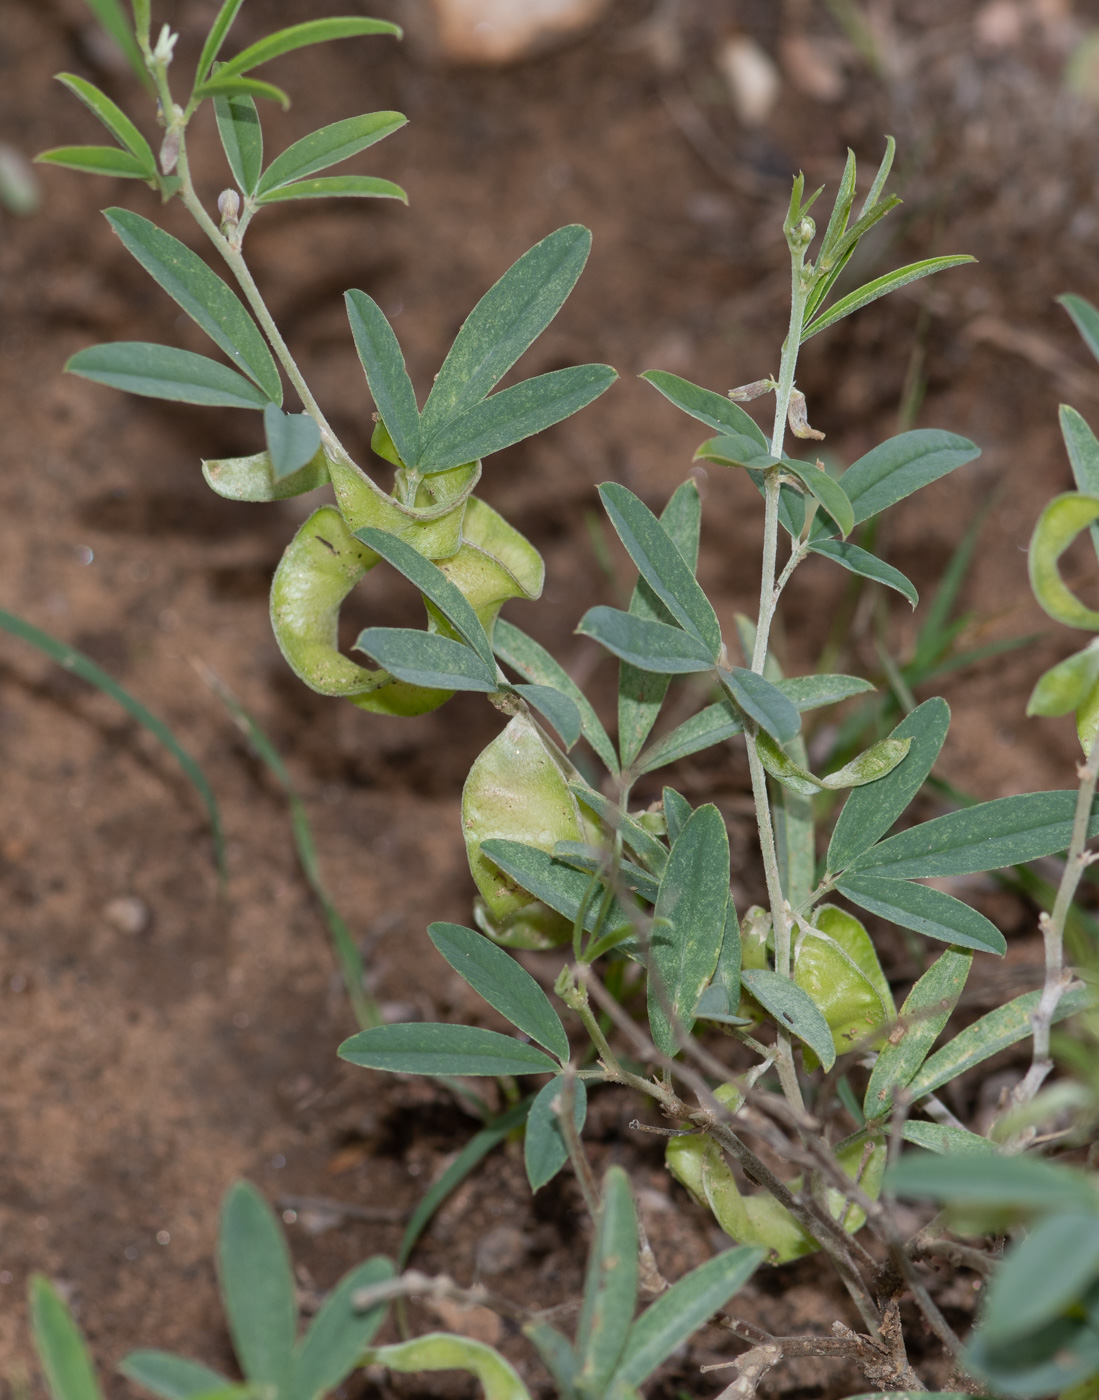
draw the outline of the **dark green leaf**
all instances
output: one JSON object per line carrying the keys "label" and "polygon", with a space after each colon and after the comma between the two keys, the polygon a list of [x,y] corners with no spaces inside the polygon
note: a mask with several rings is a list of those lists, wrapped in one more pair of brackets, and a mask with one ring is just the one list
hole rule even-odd
{"label": "dark green leaf", "polygon": [[776,682],[777,687],[792,701],[799,711],[807,711],[844,700],[858,694],[874,690],[872,683],[861,678],[834,673],[784,678]]}
{"label": "dark green leaf", "polygon": [[[568,1159],[568,1153],[559,1118],[553,1107],[554,1101],[560,1097],[564,1103],[565,1076],[558,1075],[542,1088],[532,1102],[527,1122],[524,1144],[524,1158],[526,1174],[532,1191],[536,1192],[559,1172]],[[587,1106],[586,1088],[583,1080],[573,1078],[573,1116],[577,1135],[581,1133],[586,1118]]]}
{"label": "dark green leaf", "polygon": [[150,179],[148,173],[142,162],[128,152],[112,146],[83,145],[54,148],[41,153],[35,157],[36,162],[52,164],[65,168],[117,178]]}
{"label": "dark green leaf", "polygon": [[642,576],[659,599],[680,625],[702,641],[716,660],[721,647],[720,627],[711,604],[695,578],[692,570],[663,526],[648,508],[627,488],[616,483],[604,483],[598,488],[604,507],[620,539]]}
{"label": "dark green leaf", "polygon": [[953,947],[946,950],[918,980],[900,1010],[898,1028],[891,1032],[875,1063],[865,1095],[863,1108],[867,1118],[876,1118],[891,1112],[894,1095],[912,1080],[949,1019],[963,991],[972,962],[973,954]]}
{"label": "dark green leaf", "polygon": [[571,749],[581,736],[581,719],[579,711],[572,698],[553,687],[540,685],[521,685],[511,687],[515,694],[519,695],[553,725],[564,743],[566,751]]}
{"label": "dark green leaf", "polygon": [[257,197],[257,203],[264,205],[296,199],[334,197],[370,197],[393,198],[407,204],[408,198],[403,188],[390,181],[376,177],[344,175],[332,177],[313,177],[276,187]]}
{"label": "dark green leaf", "polygon": [[719,677],[733,700],[744,713],[779,744],[787,744],[800,730],[800,715],[794,703],[777,687],[760,675],[740,666],[728,670],[719,670]]}
{"label": "dark green leaf", "polygon": [[908,265],[871,281],[842,298],[808,325],[802,332],[801,343],[834,324],[839,320],[879,298],[918,279],[949,268],[976,261],[971,255],[954,255],[928,259]]}
{"label": "dark green leaf", "polygon": [[884,442],[856,461],[839,480],[853,508],[855,523],[860,523],[980,455],[980,449],[966,439],[942,430],[922,429],[903,433]]}
{"label": "dark green leaf", "polygon": [[307,414],[286,415],[275,403],[268,403],[264,410],[265,433],[274,481],[280,481],[294,474],[313,460],[320,447],[320,430],[314,419]]}
{"label": "dark green leaf", "polygon": [[621,1360],[613,1378],[613,1385],[641,1386],[679,1346],[686,1343],[748,1280],[764,1257],[764,1251],[743,1246],[720,1253],[681,1278],[658,1298],[631,1326]]}
{"label": "dark green leaf", "polygon": [[761,1005],[772,1015],[779,1026],[797,1036],[811,1048],[827,1072],[835,1063],[836,1055],[832,1035],[824,1016],[807,993],[789,979],[769,969],[744,969],[741,974],[742,984]]}
{"label": "dark green leaf", "polygon": [[768,450],[768,440],[753,419],[738,405],[726,397],[695,385],[680,377],[663,371],[646,371],[640,376],[684,412],[722,433],[739,434],[754,438],[760,447]]}
{"label": "dark green leaf", "polygon": [[679,1035],[690,1035],[699,998],[714,974],[724,938],[730,879],[728,834],[718,808],[709,804],[696,808],[674,842],[660,883],[654,911],[655,923],[649,939],[648,1016],[654,1043],[663,1054],[673,1056],[679,1051]]}
{"label": "dark green leaf", "polygon": [[195,97],[199,99],[214,98],[243,97],[276,101],[284,110],[290,107],[290,99],[284,90],[272,84],[256,79],[237,76],[223,76],[220,72],[195,90]]}
{"label": "dark green leaf", "polygon": [[396,111],[382,111],[350,118],[331,124],[297,141],[273,161],[263,173],[254,192],[261,195],[338,163],[367,148],[406,124],[407,118]]}
{"label": "dark green leaf", "polygon": [[1099,1205],[1099,1196],[1088,1176],[1072,1168],[1055,1165],[1032,1157],[961,1153],[945,1155],[919,1152],[905,1154],[886,1173],[886,1186],[895,1194],[910,1198],[926,1198],[945,1203],[966,1204],[1039,1213],[1078,1210],[1092,1214]]}
{"label": "dark green leaf", "polygon": [[1026,711],[1027,715],[1060,716],[1077,709],[1084,704],[1099,679],[1099,639],[1095,639],[1084,649],[1070,656],[1045,672],[1038,680],[1028,700]]}
{"label": "dark green leaf", "polygon": [[214,97],[215,116],[220,139],[233,176],[244,195],[254,195],[262,171],[263,141],[258,113],[253,97],[244,95]]}
{"label": "dark green leaf", "polygon": [[1093,1381],[1099,1374],[1099,1284],[1094,1284],[1072,1311],[1035,1331],[998,1341],[987,1338],[980,1327],[974,1332],[963,1357],[967,1370],[984,1380],[998,1397],[1017,1397],[1021,1400],[1031,1400],[1056,1395],[1066,1400],[1089,1400],[1094,1391]]}
{"label": "dark green leaf", "polygon": [[50,1282],[42,1274],[34,1274],[30,1280],[29,1295],[30,1317],[35,1347],[45,1373],[52,1400],[101,1400],[101,1391],[83,1338],[68,1308]]}
{"label": "dark green leaf", "polygon": [[238,369],[247,374],[273,403],[282,404],[282,389],[278,371],[270,351],[252,317],[231,289],[190,249],[150,221],[127,210],[114,208],[104,211],[110,225],[130,253],[186,313],[212,338]]}
{"label": "dark green leaf", "polygon": [[729,895],[723,939],[717,965],[711,983],[703,992],[695,1009],[696,1018],[714,1020],[730,1024],[748,1024],[746,1020],[735,1014],[739,1008],[742,953],[739,925],[734,900]]}
{"label": "dark green leaf", "polygon": [[[589,876],[543,850],[520,842],[496,838],[482,842],[481,852],[533,896],[570,920],[575,921],[585,900],[590,884]],[[606,926],[611,930],[630,925],[629,915],[616,900],[611,907]],[[589,903],[585,915],[584,928],[589,932],[594,932],[599,900]]]}
{"label": "dark green leaf", "polygon": [[503,618],[495,623],[492,639],[494,652],[502,661],[534,684],[551,687],[571,698],[580,715],[582,733],[612,773],[617,774],[618,766],[614,748],[595,712],[576,684],[542,646]]}
{"label": "dark green leaf", "polygon": [[666,867],[668,856],[668,848],[639,822],[633,818],[615,802],[581,782],[570,782],[569,789],[579,802],[591,810],[610,831],[620,832],[625,842],[654,874],[660,876]]}
{"label": "dark green leaf", "polygon": [[73,74],[59,73],[56,78],[85,104],[123,147],[142,167],[146,178],[155,180],[157,173],[156,159],[149,144],[123,111],[108,97],[91,83]]}
{"label": "dark green leaf", "polygon": [[578,1360],[577,1387],[584,1394],[602,1396],[620,1360],[633,1319],[637,1301],[638,1273],[638,1231],[635,1209],[628,1177],[620,1167],[611,1167],[604,1176],[602,1205],[597,1215],[594,1238],[591,1247],[576,1339],[576,1351]]}
{"label": "dark green leaf", "polygon": [[846,231],[856,189],[856,160],[854,152],[848,147],[846,163],[829,220],[821,242],[817,263],[818,269],[826,269],[834,263],[837,247]]}
{"label": "dark green leaf", "polygon": [[515,1038],[482,1028],[436,1023],[411,1023],[380,1026],[362,1031],[342,1043],[338,1051],[339,1057],[359,1066],[392,1072],[428,1075],[479,1076],[515,1075],[559,1072],[559,1066],[540,1050]]}
{"label": "dark green leaf", "polygon": [[569,1042],[559,1017],[546,994],[530,974],[509,954],[479,933],[459,925],[438,922],[429,926],[428,933],[436,948],[456,972],[481,996],[515,1026],[552,1053],[564,1064],[569,1060]]}
{"label": "dark green leaf", "polygon": [[244,0],[224,0],[204,42],[196,72],[196,86],[207,78]]}
{"label": "dark green leaf", "polygon": [[356,1310],[352,1300],[357,1291],[393,1278],[395,1271],[392,1262],[383,1256],[374,1256],[345,1274],[326,1298],[297,1349],[295,1359],[293,1388],[288,1400],[315,1400],[338,1387],[361,1362],[362,1353],[370,1344],[385,1319],[387,1308],[384,1303],[367,1310]]}
{"label": "dark green leaf", "polygon": [[[967,1027],[927,1060],[920,1071],[907,1087],[914,1101],[937,1090],[971,1068],[1004,1049],[1032,1035],[1031,1017],[1039,1004],[1040,992],[1034,991],[1015,998],[985,1015]],[[1095,993],[1086,986],[1068,990],[1059,1003],[1053,1019],[1058,1022],[1095,1004]]]}
{"label": "dark green leaf", "polygon": [[415,394],[398,341],[388,321],[375,301],[360,290],[350,290],[345,295],[347,312],[356,348],[378,411],[403,462],[410,465],[418,459],[420,438],[419,415]]}
{"label": "dark green leaf", "polygon": [[1067,405],[1060,405],[1059,417],[1062,434],[1072,467],[1075,482],[1079,491],[1089,495],[1099,495],[1099,441],[1090,427],[1077,410]]}
{"label": "dark green leaf", "polygon": [[902,1135],[905,1141],[921,1148],[944,1155],[961,1152],[992,1153],[996,1151],[995,1145],[986,1138],[959,1128],[924,1120],[907,1120],[903,1126]]}
{"label": "dark green leaf", "polygon": [[[146,67],[142,53],[135,39],[134,26],[118,0],[87,0],[88,6],[112,41],[117,45],[132,69],[147,89],[151,90],[153,85]],[[140,7],[134,5],[135,19]]]}
{"label": "dark green leaf", "polygon": [[687,799],[673,789],[666,787],[662,791],[662,802],[668,834],[669,843],[677,840],[692,813],[692,808]]}
{"label": "dark green leaf", "polygon": [[559,1400],[577,1400],[573,1383],[575,1378],[576,1358],[572,1345],[565,1336],[546,1322],[530,1322],[523,1326],[524,1335],[533,1343],[556,1386]]}
{"label": "dark green leaf", "polygon": [[650,772],[729,739],[744,731],[742,718],[730,702],[724,700],[709,706],[650,745],[641,755],[636,767],[638,775]]}
{"label": "dark green leaf", "polygon": [[849,542],[842,542],[831,539],[820,539],[810,546],[811,551],[829,558],[851,572],[889,587],[902,594],[914,609],[918,603],[918,593],[914,586],[901,571],[886,563],[867,551]]}
{"label": "dark green leaf", "polygon": [[[847,867],[864,874],[897,879],[932,878],[989,871],[1060,853],[1069,847],[1077,792],[1068,790],[1032,793],[997,799],[944,815],[897,834],[862,854]],[[1088,838],[1099,833],[1099,811],[1094,806],[1088,828]]]}
{"label": "dark green leaf", "polygon": [[733,467],[753,469],[763,471],[779,464],[780,460],[772,455],[768,444],[760,442],[755,436],[744,433],[730,433],[706,441],[696,451],[695,458]]}
{"label": "dark green leaf", "polygon": [[[608,853],[605,849],[582,842],[557,841],[553,851],[554,857],[589,875],[604,877],[603,873],[608,869]],[[648,871],[624,857],[619,857],[614,868],[619,889],[626,889],[639,894],[648,903],[655,903],[660,882]]]}
{"label": "dark green leaf", "polygon": [[379,554],[410,580],[425,597],[429,599],[482,661],[490,677],[495,677],[495,663],[491,645],[482,625],[473,608],[459,588],[449,580],[443,572],[411,545],[391,532],[365,527],[355,532],[355,537]]}
{"label": "dark green leaf", "polygon": [[663,623],[643,619],[610,607],[598,606],[587,611],[576,628],[579,634],[591,636],[614,654],[640,669],[671,674],[683,674],[714,669],[714,661],[706,645],[692,634]]}
{"label": "dark green leaf", "polygon": [[462,326],[435,381],[423,413],[422,440],[427,445],[444,425],[481,402],[506,372],[554,318],[574,286],[586,262],[591,242],[591,233],[576,224],[558,229],[523,255],[480,300]]}
{"label": "dark green leaf", "polygon": [[401,37],[402,32],[396,24],[368,18],[339,17],[309,21],[280,30],[251,45],[220,67],[216,76],[221,78],[244,74],[249,70],[291,51],[327,41],[350,37],[385,34]]}
{"label": "dark green leaf", "polygon": [[1006,941],[994,924],[973,908],[943,891],[905,879],[884,879],[858,871],[842,878],[836,886],[853,903],[898,925],[950,944],[1000,955],[1006,952]]}
{"label": "dark green leaf", "polygon": [[1067,294],[1056,298],[1069,314],[1085,342],[1095,357],[1099,360],[1099,314],[1094,305],[1082,297],[1072,294]]}
{"label": "dark green leaf", "polygon": [[781,464],[783,472],[795,476],[828,514],[845,538],[851,531],[855,524],[853,509],[841,484],[832,478],[822,467],[788,458],[783,458]]}
{"label": "dark green leaf", "polygon": [[925,782],[945,740],[950,720],[950,711],[945,701],[937,697],[922,703],[893,730],[890,738],[912,740],[907,755],[885,779],[851,794],[838,818],[828,849],[827,864],[830,871],[843,870],[885,834],[904,811]]}
{"label": "dark green leaf", "polygon": [[493,693],[500,687],[495,674],[469,646],[442,636],[412,629],[374,627],[362,630],[353,648],[367,654],[398,679],[410,684],[437,689]]}
{"label": "dark green leaf", "polygon": [[1058,1213],[1037,1221],[1027,1236],[1009,1249],[991,1281],[982,1302],[980,1331],[986,1341],[1001,1342],[1044,1326],[1074,1305],[1099,1274],[1099,1213],[1095,1211]]}
{"label": "dark green leaf", "polygon": [[[610,366],[591,364],[562,369],[532,378],[497,393],[448,420],[427,440],[425,427],[418,466],[426,473],[436,473],[489,455],[521,441],[574,414],[600,396],[618,376]],[[427,406],[422,423],[427,424]]]}
{"label": "dark green leaf", "polygon": [[247,1379],[285,1393],[291,1385],[297,1316],[292,1265],[282,1230],[270,1206],[254,1186],[244,1180],[234,1183],[223,1201],[218,1242],[218,1272],[223,1301],[237,1358]]}
{"label": "dark green leaf", "polygon": [[118,1369],[128,1380],[165,1400],[187,1400],[226,1388],[232,1384],[227,1378],[203,1364],[158,1350],[139,1350],[127,1354],[119,1364]]}

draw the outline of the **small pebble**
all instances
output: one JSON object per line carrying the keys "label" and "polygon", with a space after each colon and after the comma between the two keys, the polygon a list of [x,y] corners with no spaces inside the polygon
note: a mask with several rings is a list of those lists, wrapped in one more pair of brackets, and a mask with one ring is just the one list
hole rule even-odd
{"label": "small pebble", "polygon": [[484,1275],[492,1275],[504,1272],[520,1264],[526,1253],[526,1243],[522,1232],[514,1226],[500,1225],[489,1230],[478,1243],[476,1250],[476,1263],[479,1272]]}
{"label": "small pebble", "polygon": [[134,936],[140,935],[149,927],[151,916],[148,906],[139,897],[130,895],[113,898],[104,907],[103,914],[108,923],[119,932]]}

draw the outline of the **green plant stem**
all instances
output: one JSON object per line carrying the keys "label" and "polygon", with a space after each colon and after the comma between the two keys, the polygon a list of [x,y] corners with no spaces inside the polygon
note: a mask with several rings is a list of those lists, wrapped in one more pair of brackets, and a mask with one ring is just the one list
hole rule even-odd
{"label": "green plant stem", "polygon": [[594,1045],[608,1080],[625,1084],[646,1095],[662,1101],[669,1096],[662,1091],[662,1086],[626,1070],[619,1062],[590,1007],[587,986],[592,977],[589,965],[577,963],[572,967],[571,972],[575,983],[573,991],[565,996],[566,1003],[580,1018]]}

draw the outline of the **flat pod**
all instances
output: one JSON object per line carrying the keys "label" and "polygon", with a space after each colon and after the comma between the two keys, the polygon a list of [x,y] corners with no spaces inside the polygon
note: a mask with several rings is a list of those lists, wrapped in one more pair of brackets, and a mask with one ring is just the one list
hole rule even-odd
{"label": "flat pod", "polygon": [[557,945],[571,936],[571,923],[537,901],[480,852],[482,843],[493,838],[513,839],[552,853],[557,841],[585,841],[592,835],[568,784],[580,776],[525,714],[517,714],[474,762],[463,789],[462,818],[470,869],[481,896],[476,913],[478,926],[496,941],[514,947],[543,948]]}

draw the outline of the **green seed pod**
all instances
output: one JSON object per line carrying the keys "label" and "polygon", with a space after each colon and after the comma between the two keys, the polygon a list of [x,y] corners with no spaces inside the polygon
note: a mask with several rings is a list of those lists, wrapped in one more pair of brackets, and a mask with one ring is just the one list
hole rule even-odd
{"label": "green seed pod", "polygon": [[462,820],[470,868],[481,896],[474,911],[478,927],[495,941],[509,947],[549,948],[571,938],[572,927],[568,920],[542,905],[481,854],[481,843],[494,837],[519,841],[550,852],[558,841],[590,841],[591,829],[568,785],[580,775],[526,714],[519,712],[476,759],[466,779],[462,800]]}
{"label": "green seed pod", "polygon": [[415,506],[407,506],[385,492],[355,466],[331,460],[329,471],[338,506],[351,532],[367,527],[382,529],[403,539],[431,561],[448,558],[457,552],[462,542],[462,527],[466,504],[481,474],[481,462],[470,463],[428,477],[420,482]]}
{"label": "green seed pod", "polygon": [[249,502],[266,502],[285,499],[316,489],[329,481],[328,462],[321,448],[302,468],[280,479],[276,479],[268,451],[245,457],[202,461],[202,470],[208,485],[218,494],[227,499]]}
{"label": "green seed pod", "polygon": [[869,1040],[876,1030],[896,1019],[893,1000],[872,943],[860,920],[835,906],[823,906],[814,911],[814,923],[800,922],[793,952],[793,981],[808,993],[823,1014],[833,1034],[836,1053],[844,1053]]}
{"label": "green seed pod", "polygon": [[1085,754],[1090,754],[1096,735],[1099,730],[1099,682],[1098,680],[1076,710],[1077,733]]}
{"label": "green seed pod", "polygon": [[[495,620],[503,603],[514,598],[533,600],[540,596],[544,580],[544,562],[538,551],[498,513],[482,501],[472,497],[468,500],[462,530],[462,547],[450,558],[437,560],[438,566],[465,596],[491,639]],[[437,625],[430,629],[450,632],[449,625],[428,605]]]}

